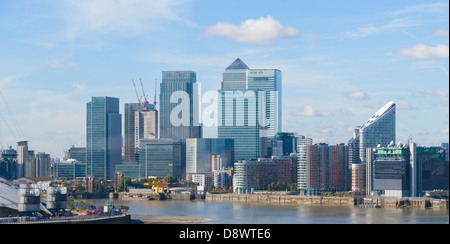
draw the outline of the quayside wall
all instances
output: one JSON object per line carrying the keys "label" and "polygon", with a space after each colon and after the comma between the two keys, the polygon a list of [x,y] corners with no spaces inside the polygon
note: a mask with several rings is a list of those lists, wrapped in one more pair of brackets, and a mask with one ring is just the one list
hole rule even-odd
{"label": "quayside wall", "polygon": [[131,222],[131,216],[128,214],[120,214],[122,215],[107,216],[103,216],[88,218],[87,217],[79,218],[73,217],[75,218],[60,218],[62,219],[53,218],[50,220],[25,221],[15,222],[11,222],[7,224],[130,224]]}
{"label": "quayside wall", "polygon": [[231,194],[206,194],[205,201],[218,202],[233,202],[254,203],[258,203],[278,205],[305,205],[338,206],[351,205],[349,206],[372,207],[391,207],[396,208],[401,207],[424,208],[429,208],[433,207],[446,208],[448,209],[449,205],[448,200],[418,199],[395,198],[373,197],[343,197],[307,196],[291,195],[251,194],[247,195]]}
{"label": "quayside wall", "polygon": [[205,201],[228,202],[241,202],[256,203],[279,204],[304,205],[354,205],[354,201],[353,198],[343,197],[331,197],[309,196],[283,195],[253,195],[225,194],[206,194]]}

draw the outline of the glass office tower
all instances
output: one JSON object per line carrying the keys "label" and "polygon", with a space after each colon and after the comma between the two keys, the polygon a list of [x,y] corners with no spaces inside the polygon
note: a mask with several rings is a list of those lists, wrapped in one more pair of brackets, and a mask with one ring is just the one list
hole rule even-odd
{"label": "glass office tower", "polygon": [[233,151],[232,153],[233,141],[230,139],[208,138],[188,138],[186,141],[186,173],[190,174],[203,173],[212,173],[214,169],[222,169],[219,167],[214,168],[214,159],[221,157],[220,158],[222,167],[226,168],[232,163],[228,164],[228,162],[233,162]]}
{"label": "glass office tower", "polygon": [[160,86],[160,138],[177,139],[185,141],[188,138],[202,138],[202,127],[200,126],[199,115],[199,99],[198,88],[196,78],[196,73],[192,71],[162,71],[162,82]]}
{"label": "glass office tower", "polygon": [[124,146],[125,154],[124,161],[127,162],[137,162],[138,160],[138,150],[136,150],[135,139],[135,112],[140,110],[139,109],[139,103],[125,103],[124,106]]}
{"label": "glass office tower", "polygon": [[186,173],[186,155],[184,142],[180,140],[170,139],[141,139],[140,143],[139,156],[140,178],[145,178],[152,177],[163,178],[169,174],[178,178],[184,178]]}
{"label": "glass office tower", "polygon": [[360,162],[364,164],[366,163],[366,148],[375,147],[380,144],[383,147],[388,146],[391,142],[395,144],[396,138],[396,105],[394,102],[390,102],[385,105],[378,111],[363,125],[359,129],[359,149]]}
{"label": "glass office tower", "polygon": [[106,179],[113,179],[114,175],[115,166],[121,163],[121,115],[119,112],[119,99],[111,97],[92,97],[92,101],[87,103],[87,141],[86,146],[87,176]]}
{"label": "glass office tower", "polygon": [[277,132],[281,131],[281,71],[274,69],[250,69],[242,60],[238,58],[223,72],[223,80],[219,91],[218,112],[218,138],[228,138],[234,140],[234,160],[236,161],[259,157],[265,154],[265,147],[267,138],[274,138]]}

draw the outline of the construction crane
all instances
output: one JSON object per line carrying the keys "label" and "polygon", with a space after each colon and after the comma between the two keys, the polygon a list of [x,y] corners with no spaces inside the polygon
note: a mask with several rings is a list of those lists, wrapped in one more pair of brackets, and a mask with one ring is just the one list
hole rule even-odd
{"label": "construction crane", "polygon": [[140,79],[141,86],[144,100],[144,111],[148,111],[148,106],[149,102],[148,101],[148,97],[145,93],[145,90],[144,89],[142,80]]}
{"label": "construction crane", "polygon": [[157,102],[156,100],[157,88],[157,78],[155,81],[155,90],[154,101],[153,105],[154,103],[154,110],[156,110],[156,106]]}
{"label": "construction crane", "polygon": [[151,187],[152,191],[152,193],[156,194],[159,193],[168,193],[168,183],[163,181],[157,180],[159,181],[148,182],[150,183],[144,183],[144,186],[148,186]]}
{"label": "construction crane", "polygon": [[138,111],[141,111],[142,97],[139,97],[135,83],[133,79],[132,80],[134,87],[136,95],[138,102]]}

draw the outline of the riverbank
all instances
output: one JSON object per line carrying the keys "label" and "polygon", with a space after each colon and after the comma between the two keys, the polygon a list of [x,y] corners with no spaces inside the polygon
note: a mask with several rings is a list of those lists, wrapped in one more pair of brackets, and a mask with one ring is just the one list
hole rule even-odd
{"label": "riverbank", "polygon": [[306,196],[270,193],[256,194],[235,194],[231,193],[225,194],[211,194],[207,193],[206,195],[194,194],[166,194],[167,196],[163,198],[142,194],[144,193],[137,194],[138,198],[130,197],[134,195],[120,193],[110,197],[126,200],[145,199],[143,200],[150,199],[187,201],[196,200],[200,200],[210,202],[232,202],[255,203],[260,203],[272,205],[305,205],[336,206],[341,206],[346,205],[351,206],[375,208],[401,208],[405,207],[418,208],[436,208],[449,209],[449,200],[422,198],[396,198],[377,196],[356,196],[348,197],[326,196]]}
{"label": "riverbank", "polygon": [[234,202],[257,203],[262,203],[274,205],[309,205],[332,206],[338,206],[347,205],[363,207],[386,208],[412,207],[413,208],[449,208],[449,200],[427,199],[392,198],[378,197],[346,197],[324,196],[310,196],[288,195],[266,194],[251,194],[247,195],[231,194],[206,194],[205,201],[218,202]]}
{"label": "riverbank", "polygon": [[156,215],[152,215],[132,214],[131,217],[131,224],[197,224],[213,222],[218,221],[217,219],[207,218],[196,217],[184,216],[176,216]]}

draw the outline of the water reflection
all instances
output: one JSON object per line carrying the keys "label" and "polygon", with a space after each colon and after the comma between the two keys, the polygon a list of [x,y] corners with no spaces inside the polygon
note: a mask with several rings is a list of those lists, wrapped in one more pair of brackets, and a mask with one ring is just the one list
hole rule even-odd
{"label": "water reflection", "polygon": [[[187,216],[218,219],[218,221],[211,223],[226,224],[419,224],[426,224],[430,223],[437,224],[449,224],[449,212],[445,209],[413,209],[407,208],[403,209],[387,208],[380,209],[370,208],[361,208],[350,206],[302,206],[257,204],[222,202],[186,201],[127,201],[115,200],[116,205],[124,205],[129,206],[131,214],[156,215]],[[98,199],[92,201],[95,206],[103,205],[106,199]]]}

